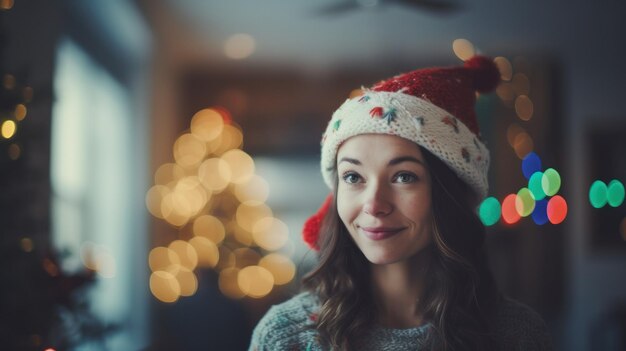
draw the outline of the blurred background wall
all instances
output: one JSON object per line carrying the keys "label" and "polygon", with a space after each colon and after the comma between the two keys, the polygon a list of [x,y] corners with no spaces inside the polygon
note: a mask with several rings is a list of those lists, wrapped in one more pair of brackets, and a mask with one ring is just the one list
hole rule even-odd
{"label": "blurred background wall", "polygon": [[[0,280],[0,343],[12,350],[246,350],[252,328],[266,310],[299,290],[299,279],[314,265],[315,256],[300,240],[300,228],[328,194],[318,171],[320,137],[333,110],[362,87],[398,73],[430,65],[454,65],[476,52],[496,57],[504,80],[496,93],[479,97],[477,106],[483,135],[492,151],[491,195],[501,208],[496,217],[484,217],[491,264],[501,291],[535,308],[548,323],[558,350],[626,350],[626,221],[622,182],[626,181],[626,122],[621,101],[626,80],[624,6],[620,2],[470,1],[371,0],[265,1],[136,0],[92,1],[0,0]],[[526,190],[536,170],[546,174],[548,194],[529,196]],[[515,195],[528,207],[515,210]]]}

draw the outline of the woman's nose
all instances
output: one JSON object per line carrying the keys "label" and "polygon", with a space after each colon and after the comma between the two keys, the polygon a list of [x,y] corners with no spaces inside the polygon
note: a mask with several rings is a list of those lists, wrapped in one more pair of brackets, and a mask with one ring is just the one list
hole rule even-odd
{"label": "woman's nose", "polygon": [[372,216],[378,217],[387,215],[392,212],[393,207],[392,203],[388,200],[388,191],[385,187],[378,184],[372,184],[370,188],[366,192],[364,201],[363,206],[363,212]]}

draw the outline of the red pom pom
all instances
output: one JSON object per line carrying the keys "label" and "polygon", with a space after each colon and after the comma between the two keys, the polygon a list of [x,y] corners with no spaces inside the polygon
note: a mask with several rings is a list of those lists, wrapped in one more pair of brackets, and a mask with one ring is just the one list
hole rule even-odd
{"label": "red pom pom", "polygon": [[482,93],[487,93],[493,91],[497,86],[501,80],[500,73],[498,68],[491,58],[480,56],[475,56],[464,62],[464,67],[473,70],[474,85],[474,89]]}
{"label": "red pom pom", "polygon": [[318,241],[322,222],[327,212],[332,200],[332,194],[330,194],[325,200],[322,205],[315,214],[308,218],[303,227],[302,236],[303,234],[303,240],[307,243],[309,247],[315,250],[319,250]]}

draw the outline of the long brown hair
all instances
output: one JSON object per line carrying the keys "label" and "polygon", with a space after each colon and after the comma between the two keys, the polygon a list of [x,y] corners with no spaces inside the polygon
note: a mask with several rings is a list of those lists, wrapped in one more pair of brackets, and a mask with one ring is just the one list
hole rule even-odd
{"label": "long brown hair", "polygon": [[[440,160],[422,147],[422,151],[432,178],[433,243],[428,249],[432,251],[431,260],[426,277],[424,293],[419,302],[425,320],[432,324],[429,340],[431,350],[493,350],[493,339],[490,322],[493,318],[498,297],[497,290],[483,249],[485,230],[475,211],[476,198],[469,186],[457,177],[455,173]],[[330,207],[322,224],[319,242],[319,262],[317,268],[304,278],[304,286],[315,293],[320,300],[321,306],[315,326],[319,333],[321,344],[336,350],[353,350],[358,348],[358,343],[373,325],[376,318],[372,295],[370,276],[370,264],[353,241],[337,213],[336,200]],[[335,190],[338,181],[335,176]]]}

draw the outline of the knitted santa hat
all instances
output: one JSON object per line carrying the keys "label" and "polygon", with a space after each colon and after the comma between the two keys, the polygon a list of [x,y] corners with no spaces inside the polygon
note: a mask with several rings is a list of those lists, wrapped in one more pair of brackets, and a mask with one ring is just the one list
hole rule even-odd
{"label": "knitted santa hat", "polygon": [[[489,163],[489,152],[481,140],[475,111],[476,91],[486,93],[494,90],[500,80],[500,74],[494,62],[487,57],[475,56],[459,67],[429,68],[409,72],[378,83],[369,89],[365,89],[362,96],[346,100],[334,113],[322,138],[321,169],[324,180],[329,188],[333,188],[333,173],[338,149],[344,141],[354,136],[364,134],[386,134],[398,136],[414,142],[432,153],[446,164],[482,198],[486,196],[488,190],[487,175]],[[305,242],[317,250],[319,227],[331,200],[330,195],[320,210],[305,223],[303,235]]]}

